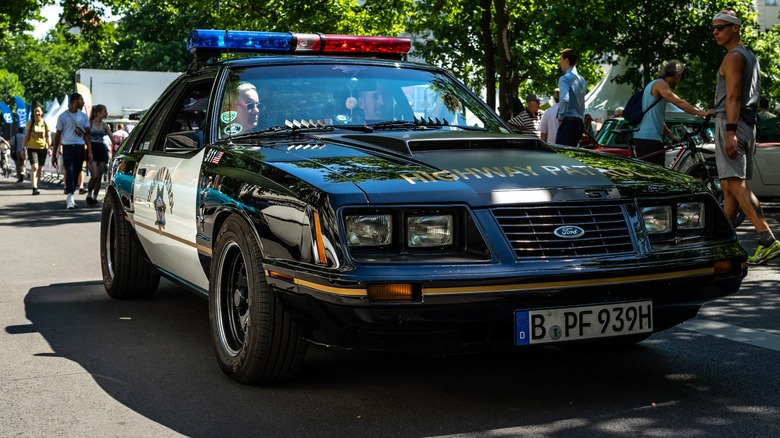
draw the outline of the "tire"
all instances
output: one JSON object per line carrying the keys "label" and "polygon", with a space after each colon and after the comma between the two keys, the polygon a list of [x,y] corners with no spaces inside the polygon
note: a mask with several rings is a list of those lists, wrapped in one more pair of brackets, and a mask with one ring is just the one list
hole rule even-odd
{"label": "tire", "polygon": [[[699,163],[690,168],[686,173],[703,181],[708,189],[713,195],[721,206],[723,206],[724,200],[724,196],[721,187],[715,163],[711,162]],[[739,210],[735,219],[734,228],[738,227],[745,221],[745,216],[743,211]]]}
{"label": "tire", "polygon": [[295,376],[301,369],[308,345],[303,339],[301,328],[290,316],[266,281],[260,262],[262,258],[260,246],[250,226],[238,216],[230,216],[218,233],[211,265],[209,295],[209,315],[216,357],[222,370],[235,381],[245,384],[268,383],[289,379]]}
{"label": "tire", "polygon": [[101,266],[104,286],[109,296],[116,299],[127,299],[148,297],[156,292],[159,282],[159,273],[148,260],[138,240],[134,230],[126,219],[126,214],[121,205],[117,196],[114,192],[109,191],[105,197],[102,210],[100,234],[100,248]]}

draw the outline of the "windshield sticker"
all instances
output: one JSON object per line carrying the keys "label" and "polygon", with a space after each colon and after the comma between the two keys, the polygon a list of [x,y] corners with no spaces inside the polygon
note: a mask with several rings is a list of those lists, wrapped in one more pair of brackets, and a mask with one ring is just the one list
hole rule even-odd
{"label": "windshield sticker", "polygon": [[356,107],[357,103],[357,100],[353,97],[351,96],[346,99],[345,106],[348,110],[352,110]]}
{"label": "windshield sticker", "polygon": [[[172,212],[174,201],[174,197],[172,189],[172,178],[169,170],[165,167],[161,167],[155,175],[148,192],[146,201],[153,206],[155,213],[155,223],[160,231],[165,228],[166,222],[166,210]],[[165,195],[167,195],[167,204],[166,202]]]}
{"label": "windshield sticker", "polygon": [[220,118],[222,122],[222,123],[227,124],[231,123],[237,116],[237,112],[235,111],[226,111],[222,113],[221,112]]}
{"label": "windshield sticker", "polygon": [[243,128],[241,124],[236,123],[232,123],[226,126],[225,126],[223,130],[224,134],[228,135],[228,136],[232,135],[236,135],[242,132]]}

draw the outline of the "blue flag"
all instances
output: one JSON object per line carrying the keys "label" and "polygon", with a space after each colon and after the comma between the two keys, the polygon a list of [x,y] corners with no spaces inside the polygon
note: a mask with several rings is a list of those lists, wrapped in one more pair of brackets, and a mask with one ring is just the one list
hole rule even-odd
{"label": "blue flag", "polygon": [[15,97],[16,108],[18,120],[18,127],[25,128],[27,123],[28,117],[27,106],[22,98],[18,96]]}
{"label": "blue flag", "polygon": [[2,114],[2,119],[4,123],[11,124],[13,123],[13,119],[11,110],[8,106],[8,105],[3,102],[0,102],[0,111]]}

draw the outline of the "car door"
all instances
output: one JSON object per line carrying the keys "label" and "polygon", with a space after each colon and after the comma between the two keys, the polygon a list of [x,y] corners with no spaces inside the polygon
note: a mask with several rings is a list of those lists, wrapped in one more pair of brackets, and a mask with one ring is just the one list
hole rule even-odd
{"label": "car door", "polygon": [[170,107],[160,113],[165,119],[158,123],[156,131],[150,130],[142,141],[149,150],[139,161],[133,188],[134,219],[137,233],[152,263],[172,275],[203,290],[208,290],[208,280],[199,260],[196,242],[196,212],[198,183],[204,151],[203,147],[209,100],[214,79],[202,79],[182,83],[180,89],[171,96]]}

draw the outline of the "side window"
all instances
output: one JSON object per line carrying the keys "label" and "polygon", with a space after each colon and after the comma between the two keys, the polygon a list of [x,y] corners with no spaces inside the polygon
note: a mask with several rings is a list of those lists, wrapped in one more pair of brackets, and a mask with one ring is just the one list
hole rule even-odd
{"label": "side window", "polygon": [[154,126],[149,132],[152,136],[155,131],[160,131],[154,139],[150,139],[153,151],[161,151],[165,150],[166,135],[182,132],[199,135],[202,142],[202,132],[207,115],[210,94],[213,83],[213,79],[187,83],[176,96],[160,121],[156,121]]}
{"label": "side window", "polygon": [[[142,126],[145,130],[140,138],[134,144],[134,150],[147,152],[151,150],[154,142],[154,139],[159,132],[162,122],[167,117],[165,117],[168,113],[169,108],[163,108],[155,114],[151,114],[151,119],[146,121],[150,126]],[[144,116],[149,117],[150,115]]]}
{"label": "side window", "polygon": [[209,97],[213,83],[212,81],[205,81],[192,84],[177,101],[176,105],[173,108],[174,112],[171,123],[166,131],[167,134],[184,131],[201,131],[206,118],[206,114],[208,109]]}

